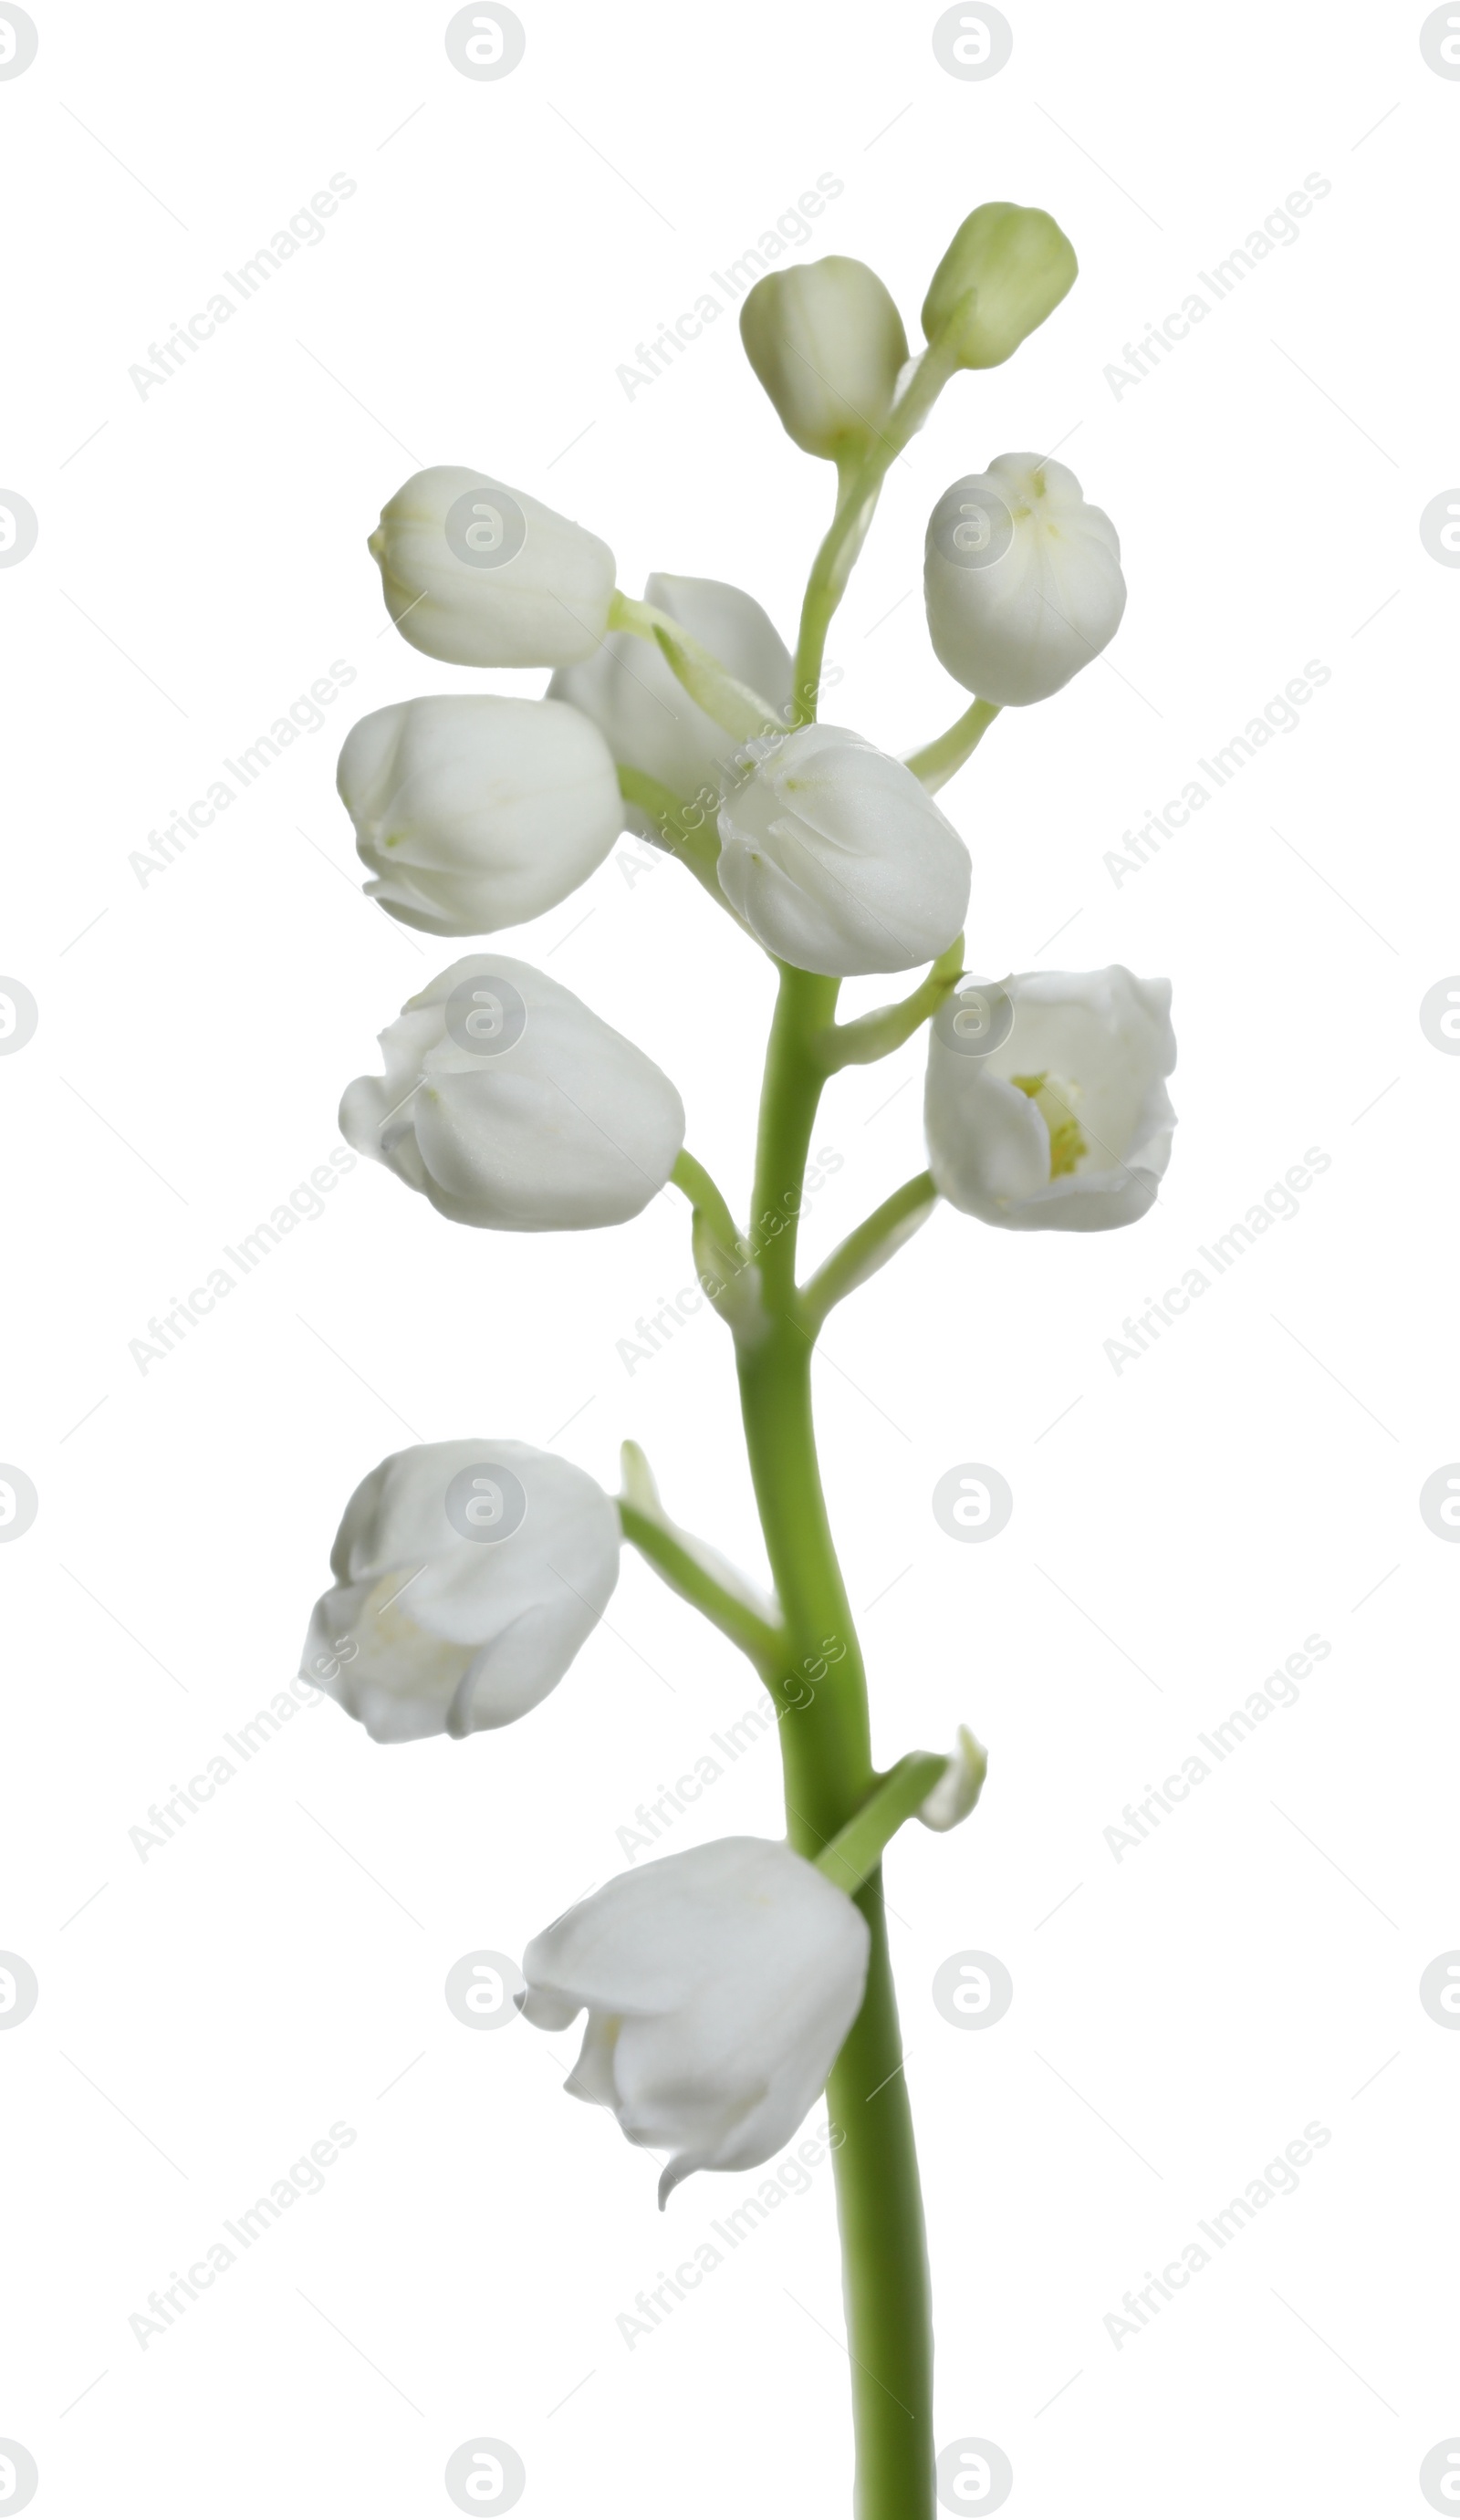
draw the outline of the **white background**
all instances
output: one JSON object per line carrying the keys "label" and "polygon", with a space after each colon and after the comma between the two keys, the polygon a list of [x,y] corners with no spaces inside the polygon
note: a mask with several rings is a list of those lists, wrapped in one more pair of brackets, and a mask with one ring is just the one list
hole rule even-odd
{"label": "white background", "polygon": [[[35,2012],[0,2042],[7,2147],[0,2429],[37,2458],[45,2513],[447,2513],[443,2463],[471,2436],[503,2437],[526,2461],[525,2513],[845,2512],[850,2433],[829,2172],[630,2353],[615,2320],[757,2182],[700,2178],[655,2214],[653,2163],[558,2090],[570,2040],[459,2025],[441,1984],[464,1951],[509,1951],[622,1860],[615,1832],[757,1695],[749,1669],[630,1557],[605,1625],[547,1705],[511,1732],[386,1752],[326,1703],[303,1715],[145,1864],[128,1833],[289,1679],[344,1498],[379,1457],[417,1436],[551,1439],[611,1486],[622,1435],[645,1443],[674,1511],[760,1570],[724,1332],[707,1312],[630,1377],[616,1343],[691,1271],[677,1197],[616,1234],[513,1239],[462,1232],[363,1163],[172,1353],[141,1373],[128,1344],[330,1154],[338,1097],[402,1001],[452,957],[365,904],[332,768],[352,718],[408,693],[542,685],[434,665],[388,631],[364,536],[418,463],[476,463],[593,525],[635,593],[652,566],[744,582],[790,633],[831,481],[779,431],[726,317],[632,400],[615,371],[825,172],[844,186],[804,249],[869,258],[914,322],[954,225],[984,198],[1044,204],[1076,244],[1077,288],[1009,366],[956,382],[893,477],[832,642],[836,715],[894,749],[931,738],[964,703],[929,651],[918,591],[924,518],[945,485],[1004,450],[1058,448],[1120,528],[1131,602],[1114,651],[1047,706],[1006,715],[943,798],[974,855],[974,968],[1126,964],[1173,978],[1180,1130],[1159,1208],[1126,1234],[1003,1237],[946,1211],[831,1324],[817,1396],[833,1508],[869,1654],[882,1759],[973,1723],[993,1753],[984,1804],[958,1837],[906,1833],[888,1871],[935,2272],[939,2434],[1001,2444],[1020,2514],[1420,2513],[1419,2460],[1460,2427],[1454,2285],[1456,2038],[1421,2010],[1419,1971],[1460,1939],[1454,1858],[1454,1592],[1460,1561],[1419,1519],[1421,1481],[1460,1453],[1452,1339],[1459,1068],[1420,1033],[1420,997],[1460,964],[1448,724],[1460,578],[1421,548],[1420,511],[1454,481],[1454,84],[1425,67],[1412,9],[1021,5],[1008,68],[980,85],[937,67],[927,9],[525,5],[526,59],[499,84],[458,74],[432,7],[264,6],[45,9],[34,67],[0,89],[8,351],[0,475],[39,516],[37,548],[1,578],[8,861],[0,962],[38,1001],[34,1041],[1,1064],[9,1192],[3,1457],[35,1481],[39,1517],[0,1557],[7,1625],[0,1940],[39,1975]],[[742,1205],[771,975],[691,883],[609,860],[580,897],[510,939],[646,1047],[683,1090],[693,1147]],[[816,1141],[843,1155],[806,1229],[814,1257],[921,1162],[916,1049],[834,1085]],[[1118,1866],[1103,1832],[1311,1633],[1333,1649],[1285,1709]],[[358,2136],[326,2181],[144,2352],[128,2317],[342,2118]],[[1316,2118],[1333,2136],[1301,2180],[1118,2352],[1104,2318]],[[141,398],[126,372],[339,171],[355,194],[179,376]],[[1160,1343],[1117,1374],[1104,1342],[1315,1146],[1331,1167]],[[338,658],[356,683],[188,852],[144,884],[128,860]],[[1313,658],[1332,680],[1161,855],[1118,884],[1104,858]],[[1103,370],[1313,173],[1332,190],[1156,373],[1117,397]],[[935,1480],[970,1459],[1001,1467],[1017,1505],[996,1543],[957,1546],[932,1520]],[[1017,1990],[1005,2021],[971,2037],[934,2010],[933,1971],[970,1946],[999,1955]],[[671,1841],[780,1826],[769,1742],[707,1794]]]}

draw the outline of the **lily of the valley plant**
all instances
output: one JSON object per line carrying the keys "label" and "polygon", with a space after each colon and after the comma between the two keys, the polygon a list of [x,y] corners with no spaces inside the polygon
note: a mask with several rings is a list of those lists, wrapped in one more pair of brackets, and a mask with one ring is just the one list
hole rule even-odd
{"label": "lily of the valley plant", "polygon": [[[415,1446],[373,1468],[346,1507],[303,1665],[379,1742],[475,1734],[519,1720],[559,1684],[608,1605],[624,1540],[751,1660],[779,1713],[788,1836],[721,1839],[627,1871],[545,1927],[524,1955],[526,2020],[555,2031],[587,2014],[570,2092],[611,2110],[629,2140],[661,2154],[660,2204],[692,2173],[748,2170],[782,2149],[824,2090],[835,2125],[860,2520],[931,2520],[935,2501],[931,2315],[923,2214],[882,1900],[882,1850],[909,1819],[946,1830],[973,1811],[987,1764],[975,1736],[874,1766],[865,1674],[824,1503],[811,1414],[812,1352],[827,1314],[894,1255],[938,1202],[1002,1229],[1090,1231],[1135,1223],[1155,1199],[1171,1146],[1169,985],[1116,968],[974,979],[964,967],[970,855],[935,798],[1001,712],[1050,698],[1114,637],[1125,600],[1116,529],[1066,467],[1027,452],[991,456],[937,497],[928,526],[925,605],[933,649],[970,699],[949,729],[900,761],[816,714],[826,638],[890,469],[959,371],[1002,364],[1072,286],[1074,253],[1046,213],[993,202],[965,220],[931,281],[916,358],[883,282],[839,256],[762,278],[741,314],[749,359],[792,439],[836,468],[836,508],[810,570],[794,657],[753,596],[715,581],[656,574],[640,600],[619,593],[609,546],[521,490],[461,465],[420,471],[391,497],[371,539],[391,618],[419,651],[455,664],[554,668],[546,696],[417,698],[368,715],[346,739],[338,776],[375,896],[393,918],[441,938],[488,937],[562,903],[629,829],[673,855],[778,972],[748,1216],[785,1222],[764,1239],[742,1231],[728,1197],[687,1148],[680,1092],[646,1055],[558,981],[494,948],[469,947],[385,1027],[383,1070],[344,1092],[342,1130],[454,1224],[522,1233],[622,1226],[671,1182],[686,1197],[698,1280],[728,1328],[774,1595],[767,1597],[670,1518],[642,1454],[626,1443],[617,1499],[570,1462],[497,1434]],[[928,1025],[927,1162],[808,1277],[798,1277],[797,1219],[820,1094],[843,1066],[881,1059]],[[839,1022],[842,979],[931,967],[898,1004]]]}

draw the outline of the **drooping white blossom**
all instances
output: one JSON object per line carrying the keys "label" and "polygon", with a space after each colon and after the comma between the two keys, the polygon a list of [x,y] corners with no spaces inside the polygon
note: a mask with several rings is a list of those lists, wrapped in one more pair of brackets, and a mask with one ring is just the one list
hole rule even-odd
{"label": "drooping white blossom", "polygon": [[621,1536],[616,1505],[589,1475],[560,1457],[509,1439],[472,1439],[416,1446],[388,1458],[358,1486],[345,1510],[330,1560],[336,1582],[315,1606],[300,1670],[380,1741],[393,1743],[444,1733],[457,1738],[518,1720],[554,1688],[605,1609],[617,1578]]}
{"label": "drooping white blossom", "polygon": [[384,1077],[357,1077],[342,1097],[339,1121],[348,1144],[385,1164],[455,1223],[531,1233],[607,1226],[634,1217],[665,1184],[684,1140],[684,1110],[676,1089],[649,1058],[563,986],[525,962],[483,953],[464,957],[432,982],[380,1036],[386,1066]]}
{"label": "drooping white blossom", "polygon": [[527,921],[554,907],[590,876],[611,850],[624,821],[614,761],[598,728],[580,712],[556,700],[465,695],[414,698],[375,711],[352,728],[340,757],[338,787],[355,827],[358,854],[373,876],[365,890],[402,923],[439,935],[478,935]]}
{"label": "drooping white blossom", "polygon": [[741,1836],[715,1841],[619,1874],[534,1938],[524,1957],[525,2017],[543,2029],[562,2029],[586,2005],[589,2017],[569,2092],[612,2108],[627,2140],[673,2154],[660,2182],[661,2205],[678,2182],[699,2169],[746,2170],[784,2146],[818,2095],[861,2004],[871,1942],[865,1920],[850,1899],[784,1843]]}

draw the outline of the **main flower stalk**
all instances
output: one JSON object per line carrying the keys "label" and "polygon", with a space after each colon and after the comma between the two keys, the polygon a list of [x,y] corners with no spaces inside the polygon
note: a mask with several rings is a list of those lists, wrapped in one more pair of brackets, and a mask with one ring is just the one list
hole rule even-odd
{"label": "main flower stalk", "polygon": [[[783,967],[762,1089],[753,1222],[757,1238],[773,1217],[787,1220],[761,1250],[764,1329],[738,1345],[743,1418],[756,1500],[786,1629],[788,1677],[822,1666],[833,1642],[845,1648],[802,1704],[803,1687],[790,1690],[781,1725],[788,1833],[796,1850],[814,1859],[865,1801],[875,1786],[865,1672],[828,1518],[816,1448],[811,1390],[814,1333],[804,1321],[796,1285],[797,1223],[811,1134],[826,1069],[815,1044],[834,1019],[839,983]],[[830,2112],[840,2138],[835,2159],[856,2441],[856,2520],[934,2520],[931,2303],[924,2218],[879,1869],[857,1894],[873,1939],[865,2001],[827,2087]]]}

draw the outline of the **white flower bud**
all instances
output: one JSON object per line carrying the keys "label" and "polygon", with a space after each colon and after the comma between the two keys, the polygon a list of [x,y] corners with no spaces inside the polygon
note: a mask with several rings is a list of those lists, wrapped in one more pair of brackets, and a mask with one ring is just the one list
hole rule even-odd
{"label": "white flower bud", "polygon": [[822,2089],[862,2002],[871,1938],[850,1898],[784,1843],[740,1837],[714,1841],[619,1875],[566,1913],[527,1946],[525,2018],[545,2029],[562,2029],[586,2005],[589,2018],[569,2092],[612,2108],[628,2141],[673,2153],[660,2182],[660,2205],[681,2181],[699,2169],[745,2170],[763,2162],[789,2141]]}
{"label": "white flower bud", "polygon": [[962,840],[910,770],[851,731],[812,722],[780,739],[751,743],[740,757],[749,775],[727,774],[719,819],[718,881],[727,899],[765,949],[786,963],[828,977],[901,970],[935,958],[959,932],[967,909],[972,870]]}
{"label": "white flower bud", "polygon": [[[589,658],[556,673],[548,697],[571,703],[599,727],[616,762],[654,778],[679,802],[696,805],[700,823],[717,811],[721,774],[734,756],[738,742],[692,700],[657,645],[628,632],[612,632]],[[672,617],[740,680],[784,713],[789,713],[793,680],[792,657],[758,602],[735,586],[713,580],[654,573],[646,582],[643,601]],[[626,804],[623,820],[643,837],[659,838],[658,827],[640,808]]]}
{"label": "white flower bud", "polygon": [[1176,1063],[1168,980],[1141,980],[1119,966],[1089,973],[1034,972],[973,988],[976,1019],[963,1023],[958,990],[934,1018],[924,1112],[931,1166],[937,1191],[956,1207],[992,1225],[1023,1229],[1102,1230],[1133,1223],[1149,1211],[1168,1163],[1175,1117],[1163,1081]]}
{"label": "white flower bud", "polygon": [[589,655],[605,631],[615,584],[615,559],[608,546],[583,527],[472,468],[435,465],[412,475],[388,503],[368,547],[380,565],[388,610],[405,638],[427,654],[452,663],[480,666],[557,666]]}
{"label": "white flower bud", "polygon": [[416,1446],[387,1459],[358,1486],[345,1510],[330,1560],[336,1581],[314,1609],[300,1674],[336,1699],[378,1741],[392,1743],[445,1733],[455,1738],[515,1721],[549,1694],[601,1616],[617,1579],[621,1537],[616,1505],[588,1475],[568,1461],[516,1441],[468,1440]]}
{"label": "white flower bud", "polygon": [[349,1145],[386,1164],[453,1222],[526,1232],[600,1227],[633,1218],[665,1184],[683,1143],[684,1113],[678,1092],[653,1061],[568,990],[526,963],[479,953],[458,961],[409,1003],[380,1037],[386,1062],[385,1078],[359,1077],[345,1090],[339,1122]]}
{"label": "white flower bud", "polygon": [[1126,599],[1117,530],[1104,512],[1084,502],[1076,476],[1063,465],[1024,453],[997,457],[985,473],[967,477],[949,487],[931,515],[926,546],[925,598],[931,638],[937,657],[954,679],[984,700],[1018,707],[1054,695],[1106,647],[1119,624]]}
{"label": "white flower bud", "polygon": [[373,876],[365,890],[402,923],[439,935],[476,935],[527,921],[554,907],[590,876],[612,847],[623,821],[615,764],[601,734],[587,717],[558,701],[484,696],[420,698],[379,709],[352,728],[341,754],[337,786],[355,826],[358,854]]}
{"label": "white flower bud", "polygon": [[739,320],[742,338],[750,362],[794,442],[813,455],[834,460],[865,450],[880,431],[890,409],[898,376],[909,355],[905,333],[895,302],[878,276],[861,261],[837,255],[761,277],[745,300]]}

